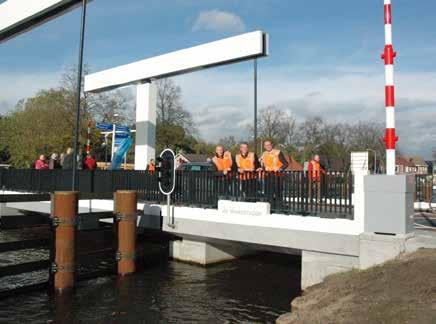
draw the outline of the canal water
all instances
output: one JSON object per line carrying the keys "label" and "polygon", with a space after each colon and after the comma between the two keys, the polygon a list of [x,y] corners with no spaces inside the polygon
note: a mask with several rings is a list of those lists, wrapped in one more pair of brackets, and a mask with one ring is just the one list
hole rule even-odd
{"label": "canal water", "polygon": [[[290,301],[300,294],[300,258],[281,254],[263,253],[258,255],[204,268],[199,266],[176,262],[165,258],[151,258],[138,273],[122,278],[115,276],[107,276],[79,282],[74,292],[63,296],[50,295],[45,291],[30,292],[0,299],[0,323],[11,323],[236,323],[265,323],[274,322],[277,317],[290,310]],[[0,253],[0,266],[39,257],[46,257],[48,252],[31,250],[13,254]],[[46,271],[30,275],[1,278],[0,286],[11,285],[16,286],[46,277]],[[8,231],[0,234],[0,241],[15,240],[23,235]],[[35,236],[34,230],[25,235]],[[148,243],[143,243],[146,250]],[[152,249],[156,250],[155,242]],[[162,246],[162,251],[167,250]]]}

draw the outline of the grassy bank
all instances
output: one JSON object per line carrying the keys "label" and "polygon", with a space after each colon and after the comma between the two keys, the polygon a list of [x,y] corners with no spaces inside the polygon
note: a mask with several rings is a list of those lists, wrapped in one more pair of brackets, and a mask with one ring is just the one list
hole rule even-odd
{"label": "grassy bank", "polygon": [[276,322],[281,324],[306,323],[417,323],[436,323],[436,249],[421,249],[414,253],[405,255],[398,259],[363,271],[351,271],[330,276],[322,283],[308,288],[301,297],[294,299],[292,303],[292,313],[283,315]]}

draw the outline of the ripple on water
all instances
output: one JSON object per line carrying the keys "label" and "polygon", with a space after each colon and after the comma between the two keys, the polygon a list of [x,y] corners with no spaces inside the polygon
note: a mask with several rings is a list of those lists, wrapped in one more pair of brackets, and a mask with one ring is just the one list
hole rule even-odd
{"label": "ripple on water", "polygon": [[[78,283],[77,288],[74,293],[58,297],[50,296],[44,291],[31,293],[0,300],[0,321],[26,323],[45,323],[53,321],[57,323],[166,323],[185,322],[231,323],[238,322],[257,323],[273,322],[277,317],[289,310],[291,299],[300,293],[300,258],[274,254],[263,254],[252,258],[245,258],[207,268],[171,261],[150,265],[143,271],[124,278],[104,277]],[[18,255],[1,256],[2,263],[15,262],[21,259],[44,258],[48,257],[47,251],[43,250],[24,251]],[[13,279],[13,284],[22,284],[39,278],[37,274]],[[47,270],[39,274],[40,278],[47,275]]]}

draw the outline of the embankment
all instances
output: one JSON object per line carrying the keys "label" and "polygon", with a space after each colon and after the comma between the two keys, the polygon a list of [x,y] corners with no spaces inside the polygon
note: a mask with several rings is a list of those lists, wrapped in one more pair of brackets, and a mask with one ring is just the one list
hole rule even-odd
{"label": "embankment", "polygon": [[364,271],[351,271],[330,276],[322,283],[311,287],[304,291],[303,295],[293,300],[291,306],[292,313],[285,314],[277,320],[277,324],[312,323],[411,323],[436,323],[436,249],[421,249],[414,253],[404,255],[398,259]]}

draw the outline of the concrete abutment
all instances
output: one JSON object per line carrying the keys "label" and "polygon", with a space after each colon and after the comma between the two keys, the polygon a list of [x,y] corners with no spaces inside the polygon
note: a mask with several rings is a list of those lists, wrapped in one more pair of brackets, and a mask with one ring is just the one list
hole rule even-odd
{"label": "concrete abutment", "polygon": [[301,288],[305,289],[313,285],[320,283],[329,275],[350,270],[352,269],[359,268],[359,257],[355,256],[343,255],[312,251],[302,251],[301,283]]}

